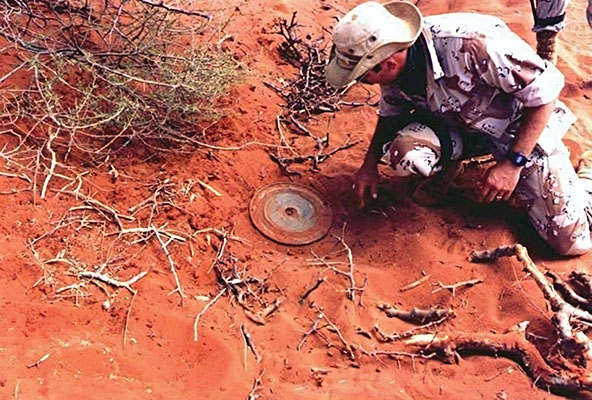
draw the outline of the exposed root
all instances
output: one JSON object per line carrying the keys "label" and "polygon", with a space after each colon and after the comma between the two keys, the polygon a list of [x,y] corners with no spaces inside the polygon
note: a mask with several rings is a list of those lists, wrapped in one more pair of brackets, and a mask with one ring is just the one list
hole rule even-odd
{"label": "exposed root", "polygon": [[562,373],[551,368],[533,346],[520,333],[512,332],[504,335],[470,333],[454,333],[426,334],[413,336],[404,343],[408,345],[421,346],[420,354],[436,354],[439,359],[445,362],[451,363],[457,360],[458,355],[483,355],[508,358],[518,363],[533,381],[535,385],[545,390],[560,394],[571,394],[581,391],[592,391],[592,382],[587,379]]}

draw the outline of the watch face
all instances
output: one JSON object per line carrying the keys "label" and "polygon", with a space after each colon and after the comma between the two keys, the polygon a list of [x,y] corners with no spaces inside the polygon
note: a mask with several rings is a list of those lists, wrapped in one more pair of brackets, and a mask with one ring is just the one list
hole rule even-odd
{"label": "watch face", "polygon": [[519,166],[523,166],[527,163],[528,159],[526,156],[519,152],[515,152],[510,150],[506,155],[506,158],[510,160],[514,165]]}

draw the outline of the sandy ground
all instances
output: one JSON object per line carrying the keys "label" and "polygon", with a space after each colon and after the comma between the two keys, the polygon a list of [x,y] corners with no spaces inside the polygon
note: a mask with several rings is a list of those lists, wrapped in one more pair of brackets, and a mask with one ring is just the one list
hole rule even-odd
{"label": "sandy ground", "polygon": [[[316,304],[341,331],[348,342],[370,351],[395,349],[359,332],[370,332],[376,323],[387,332],[410,330],[412,325],[385,316],[376,306],[384,302],[403,308],[445,307],[454,309],[456,317],[437,329],[448,331],[500,333],[522,321],[549,317],[542,295],[513,258],[485,265],[469,264],[468,251],[522,241],[540,266],[561,274],[575,269],[589,271],[590,256],[568,259],[555,258],[529,226],[523,214],[504,205],[479,206],[455,195],[438,209],[424,208],[410,201],[403,182],[383,178],[379,198],[366,213],[356,208],[351,190],[352,176],[362,159],[376,119],[375,107],[344,108],[337,115],[323,115],[311,122],[310,129],[319,134],[330,132],[331,146],[343,145],[349,136],[364,139],[361,144],[332,156],[317,173],[300,166],[302,176],[294,180],[322,192],[336,214],[331,235],[312,245],[292,248],[268,241],[251,226],[247,204],[255,190],[265,184],[287,181],[262,146],[251,146],[239,151],[200,150],[189,156],[149,154],[148,150],[132,149],[111,162],[122,174],[112,183],[106,166],[89,174],[96,197],[123,211],[149,197],[148,183],[169,179],[178,189],[200,178],[221,193],[221,197],[198,185],[190,186],[191,195],[177,199],[184,210],[167,207],[156,217],[184,233],[211,228],[231,230],[241,241],[229,240],[225,250],[247,274],[265,280],[265,301],[284,300],[264,326],[253,323],[230,296],[223,295],[201,318],[195,343],[193,325],[195,317],[220,290],[211,267],[223,242],[212,231],[196,235],[191,245],[170,245],[185,298],[181,305],[179,293],[168,293],[176,287],[164,252],[154,241],[126,266],[124,280],[148,269],[151,273],[133,285],[138,291],[130,308],[131,292],[107,287],[111,303],[105,310],[106,294],[98,288],[84,288],[85,296],[56,295],[55,291],[68,283],[68,265],[39,263],[57,256],[64,249],[85,265],[95,265],[114,253],[125,258],[138,247],[106,248],[97,232],[72,226],[50,234],[37,242],[38,260],[27,246],[27,241],[48,231],[75,202],[67,196],[33,197],[30,191],[0,196],[0,399],[40,399],[186,399],[247,399],[255,379],[262,373],[259,399],[549,399],[560,398],[536,388],[515,362],[487,357],[468,357],[451,366],[438,361],[360,357],[352,360],[313,335],[297,350],[302,334],[310,329],[317,316]],[[230,97],[230,115],[204,132],[208,141],[217,146],[235,146],[251,141],[278,144],[275,118],[281,110],[281,100],[262,84],[292,77],[294,70],[279,59],[276,49],[280,39],[271,29],[274,18],[288,18],[297,10],[302,31],[318,36],[335,23],[335,18],[361,1],[337,0],[251,0],[213,4],[220,18],[230,18],[225,30],[234,40],[224,42],[251,71]],[[580,119],[568,136],[575,152],[592,147],[592,32],[584,22],[585,0],[573,0],[568,11],[569,27],[562,33],[558,65],[567,78],[562,98]],[[530,7],[527,1],[475,2],[443,0],[424,0],[419,5],[425,14],[461,11],[487,12],[503,18],[519,35],[532,44]],[[309,262],[315,254],[342,262],[347,261],[333,235],[340,236],[345,225],[345,242],[351,248],[357,285],[368,279],[362,305],[347,298],[348,279]],[[456,291],[436,290],[438,281],[447,284],[479,278],[483,283]],[[260,364],[246,348],[240,328],[244,324],[262,357]],[[5,191],[24,186],[20,180],[0,175],[0,190]],[[376,99],[375,92],[356,87],[350,94],[351,99]],[[301,304],[297,300],[321,276],[327,280]],[[417,288],[401,293],[400,288],[428,274],[430,278]],[[306,151],[310,143],[296,138],[292,144]],[[10,144],[11,138],[0,136],[2,143]]]}

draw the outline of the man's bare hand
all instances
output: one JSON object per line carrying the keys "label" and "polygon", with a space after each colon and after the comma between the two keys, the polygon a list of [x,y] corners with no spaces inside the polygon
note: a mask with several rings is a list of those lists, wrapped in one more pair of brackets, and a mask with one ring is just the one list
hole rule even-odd
{"label": "man's bare hand", "polygon": [[480,190],[477,194],[480,202],[489,203],[496,201],[509,200],[517,185],[520,178],[521,167],[517,167],[508,161],[502,161],[490,169]]}
{"label": "man's bare hand", "polygon": [[378,195],[378,189],[379,175],[377,166],[364,164],[356,173],[354,177],[354,182],[353,189],[356,194],[358,202],[360,208],[364,208],[366,206],[368,197],[376,199]]}

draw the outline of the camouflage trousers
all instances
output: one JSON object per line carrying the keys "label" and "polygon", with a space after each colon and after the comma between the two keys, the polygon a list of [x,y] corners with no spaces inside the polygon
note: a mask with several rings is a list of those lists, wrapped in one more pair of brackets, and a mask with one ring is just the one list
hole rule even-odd
{"label": "camouflage trousers", "polygon": [[565,27],[565,13],[569,0],[537,0],[534,12],[536,16],[536,20],[532,30],[535,32],[546,31],[544,30],[558,32]]}
{"label": "camouflage trousers", "polygon": [[[535,23],[532,30],[535,32],[546,31],[544,30],[558,32],[564,28],[566,24],[564,16],[569,0],[538,0],[534,11],[536,16],[537,21]],[[592,29],[592,0],[588,0],[588,6],[586,10],[586,17],[589,25]]]}
{"label": "camouflage trousers", "polygon": [[[561,255],[579,255],[588,252],[592,247],[591,229],[592,223],[592,180],[578,177],[570,162],[568,149],[560,142],[553,151],[549,153],[536,146],[523,170],[514,195],[525,208],[532,225],[543,239]],[[450,160],[441,160],[442,154],[440,140],[433,130],[423,124],[414,122],[397,132],[393,141],[386,144],[383,149],[385,155],[384,160],[390,163],[396,175],[401,176],[417,175],[429,177],[439,172],[443,162],[452,162],[460,158],[463,147],[461,135],[453,131],[451,141],[452,148]],[[508,144],[491,139],[491,151],[498,160],[503,158],[508,149]]]}

